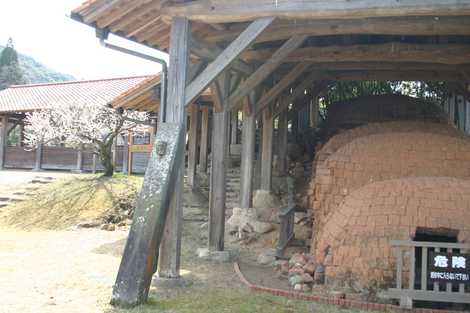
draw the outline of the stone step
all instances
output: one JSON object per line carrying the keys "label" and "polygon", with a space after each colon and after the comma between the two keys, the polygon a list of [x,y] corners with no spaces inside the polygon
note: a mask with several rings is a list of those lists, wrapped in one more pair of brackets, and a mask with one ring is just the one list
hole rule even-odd
{"label": "stone step", "polygon": [[7,206],[11,203],[4,201],[0,201],[0,208],[2,208]]}

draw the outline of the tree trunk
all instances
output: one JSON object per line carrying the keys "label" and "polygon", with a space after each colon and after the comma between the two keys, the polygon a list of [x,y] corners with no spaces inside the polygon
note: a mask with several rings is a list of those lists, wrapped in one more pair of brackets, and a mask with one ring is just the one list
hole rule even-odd
{"label": "tree trunk", "polygon": [[104,168],[104,172],[103,176],[110,177],[112,177],[114,172],[114,167],[112,157],[112,146],[110,145],[104,144],[106,145],[100,145],[100,147],[99,154],[101,163]]}

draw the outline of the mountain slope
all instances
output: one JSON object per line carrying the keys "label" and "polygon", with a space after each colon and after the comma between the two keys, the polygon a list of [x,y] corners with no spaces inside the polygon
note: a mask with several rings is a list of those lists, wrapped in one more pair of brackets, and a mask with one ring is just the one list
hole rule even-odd
{"label": "mountain slope", "polygon": [[[59,81],[63,81],[76,80],[73,76],[68,74],[64,74],[54,70],[38,62],[33,58],[29,56],[22,54],[18,53],[18,57],[23,76],[27,84],[39,83],[43,83]],[[0,45],[0,54],[4,47]]]}

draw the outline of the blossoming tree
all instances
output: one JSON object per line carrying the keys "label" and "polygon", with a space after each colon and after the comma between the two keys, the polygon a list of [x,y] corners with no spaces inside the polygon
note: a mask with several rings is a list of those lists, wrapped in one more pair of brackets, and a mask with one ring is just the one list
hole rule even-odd
{"label": "blossoming tree", "polygon": [[72,105],[54,105],[47,109],[26,114],[25,143],[32,147],[37,147],[41,144],[56,143],[62,143],[71,147],[78,148],[85,146],[92,148],[93,152],[98,156],[103,167],[105,176],[112,176],[114,172],[114,165],[112,159],[112,147],[115,140],[120,134],[124,134],[131,130],[137,134],[142,133],[148,130],[149,120],[148,114],[140,112],[130,111],[120,111],[100,105],[89,104],[81,105],[74,104]]}

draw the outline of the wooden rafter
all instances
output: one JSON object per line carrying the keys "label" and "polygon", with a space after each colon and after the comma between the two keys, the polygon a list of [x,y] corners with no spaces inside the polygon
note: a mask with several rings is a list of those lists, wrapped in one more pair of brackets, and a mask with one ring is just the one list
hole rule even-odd
{"label": "wooden rafter", "polygon": [[[356,19],[320,20],[298,20],[294,21],[286,20],[280,20],[273,24],[262,34],[256,40],[256,42],[266,42],[287,39],[294,35],[326,36],[329,35],[352,35],[350,34],[367,35],[433,36],[454,35],[470,35],[470,16],[445,17],[425,17],[392,17],[378,18]],[[232,25],[228,30],[220,31],[213,31],[207,34],[204,39],[210,42],[219,42],[230,41],[240,33],[244,23],[240,23]]]}
{"label": "wooden rafter", "polygon": [[309,68],[310,63],[306,62],[307,63],[300,63],[297,65],[276,84],[267,92],[261,97],[257,104],[256,110],[256,114],[258,114],[263,110],[273,101],[280,95],[284,92],[286,88],[287,88]]}
{"label": "wooden rafter", "polygon": [[204,71],[187,86],[185,100],[186,106],[190,103],[215,80],[217,76],[231,64],[256,38],[262,32],[271,24],[274,18],[260,18],[249,25],[246,30],[235,40],[212,62],[208,65]]}
{"label": "wooden rafter", "polygon": [[[469,62],[470,58],[470,45],[460,44],[410,44],[398,42],[393,43],[338,46],[312,47],[302,48],[295,51],[287,57],[283,59],[283,62],[302,62],[309,61],[318,63],[331,62],[402,62],[453,64],[464,64]],[[272,54],[273,49],[247,51],[241,57],[248,61],[260,60],[266,60]]]}

